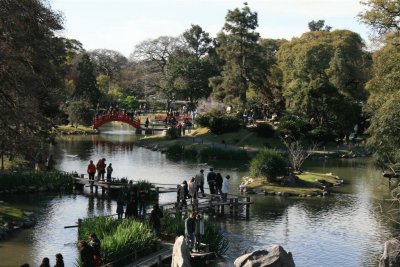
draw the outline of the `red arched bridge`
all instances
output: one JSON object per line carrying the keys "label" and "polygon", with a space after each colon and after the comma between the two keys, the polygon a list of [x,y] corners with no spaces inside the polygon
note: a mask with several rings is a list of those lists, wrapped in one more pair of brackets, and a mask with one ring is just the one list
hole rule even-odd
{"label": "red arched bridge", "polygon": [[109,113],[101,115],[96,115],[93,120],[92,129],[96,129],[106,123],[114,121],[117,121],[126,123],[136,128],[136,129],[140,129],[140,121],[139,119],[127,114],[126,112],[116,111],[118,112]]}

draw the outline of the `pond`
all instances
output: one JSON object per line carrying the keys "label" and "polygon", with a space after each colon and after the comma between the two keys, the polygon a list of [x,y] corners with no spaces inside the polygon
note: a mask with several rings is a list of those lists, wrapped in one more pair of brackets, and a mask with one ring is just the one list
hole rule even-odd
{"label": "pond", "polygon": [[[227,262],[221,265],[232,266],[235,259],[243,253],[277,244],[292,252],[296,266],[304,267],[311,266],[377,266],[385,241],[390,237],[397,234],[396,226],[391,224],[378,212],[378,208],[389,195],[388,183],[374,167],[369,159],[319,159],[308,161],[304,169],[312,171],[338,175],[348,183],[340,189],[341,193],[323,198],[286,198],[266,196],[251,196],[254,203],[251,207],[250,220],[228,216],[216,219],[230,242],[230,246],[225,256]],[[99,158],[106,158],[106,163],[112,163],[114,168],[113,177],[127,177],[134,180],[147,180],[154,183],[176,185],[194,175],[202,168],[207,172],[210,166],[224,175],[230,174],[230,192],[237,195],[241,177],[246,175],[246,164],[234,162],[226,164],[194,163],[171,161],[163,154],[136,146],[134,142],[138,137],[134,135],[134,129],[117,123],[101,129],[103,134],[92,136],[70,136],[60,138],[52,151],[57,162],[56,168],[64,171],[85,173],[88,162],[92,159],[96,163]],[[113,214],[116,209],[116,201],[107,198],[91,195],[86,188],[84,194],[66,195],[38,195],[6,196],[4,200],[26,209],[35,211],[38,215],[38,224],[31,229],[24,230],[5,242],[0,242],[0,266],[18,266],[25,262],[37,267],[43,257],[49,257],[52,266],[55,262],[55,253],[63,253],[66,266],[74,266],[77,256],[76,244],[77,228],[64,229],[64,226],[75,225],[77,219],[89,216]],[[161,196],[161,202],[174,199],[174,195],[166,194]]]}

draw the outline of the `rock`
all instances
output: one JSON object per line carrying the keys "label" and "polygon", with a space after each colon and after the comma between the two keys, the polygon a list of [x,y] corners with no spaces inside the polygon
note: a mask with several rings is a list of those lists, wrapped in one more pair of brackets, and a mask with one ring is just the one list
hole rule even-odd
{"label": "rock", "polygon": [[183,236],[179,236],[175,241],[173,248],[172,259],[171,267],[189,267],[191,266],[190,261],[190,254],[188,246],[186,244],[185,240]]}
{"label": "rock", "polygon": [[295,266],[291,252],[286,252],[282,247],[278,245],[274,245],[266,250],[260,250],[254,251],[248,254],[243,255],[236,259],[234,263],[235,267],[291,267]]}
{"label": "rock", "polygon": [[400,241],[397,239],[393,238],[387,241],[386,240],[384,247],[384,251],[379,263],[379,267],[391,267],[400,266]]}

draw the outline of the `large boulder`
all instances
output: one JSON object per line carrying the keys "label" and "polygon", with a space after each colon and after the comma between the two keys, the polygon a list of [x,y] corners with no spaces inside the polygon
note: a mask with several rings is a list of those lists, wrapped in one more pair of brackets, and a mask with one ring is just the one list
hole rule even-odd
{"label": "large boulder", "polygon": [[171,267],[189,267],[191,266],[190,261],[190,254],[188,246],[186,244],[185,240],[183,236],[179,236],[175,241],[173,248],[172,259]]}
{"label": "large boulder", "polygon": [[379,263],[379,267],[396,267],[400,266],[400,241],[394,238],[390,239],[391,240],[386,241],[384,247],[384,251]]}
{"label": "large boulder", "polygon": [[235,267],[295,267],[295,263],[294,263],[292,255],[290,252],[286,252],[282,247],[278,245],[274,245],[266,250],[259,250],[243,255],[236,259],[234,263]]}

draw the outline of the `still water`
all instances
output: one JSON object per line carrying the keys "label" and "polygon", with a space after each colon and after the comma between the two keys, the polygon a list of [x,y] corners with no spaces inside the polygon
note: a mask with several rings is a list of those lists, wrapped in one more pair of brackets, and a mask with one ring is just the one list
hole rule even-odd
{"label": "still water", "polygon": [[[389,185],[368,159],[327,160],[323,159],[307,162],[305,169],[312,171],[335,174],[346,180],[348,184],[341,188],[341,193],[324,198],[315,198],[311,199],[256,196],[252,197],[254,203],[251,208],[250,219],[225,217],[217,220],[230,242],[230,246],[225,256],[227,260],[226,266],[232,266],[234,259],[246,251],[265,248],[277,243],[292,252],[296,266],[302,267],[315,266],[327,267],[343,266],[341,267],[377,266],[385,241],[397,233],[394,225],[390,225],[378,211],[379,206],[389,194]],[[22,208],[35,211],[38,215],[38,224],[33,228],[21,232],[5,242],[0,242],[0,266],[18,266],[25,262],[38,267],[43,257],[49,257],[52,266],[55,262],[55,253],[63,253],[66,266],[74,266],[77,255],[76,245],[77,237],[77,228],[63,229],[67,225],[74,225],[78,218],[116,213],[116,201],[98,196],[91,196],[87,191],[83,194],[71,195],[39,195],[9,196],[3,199]],[[103,128],[102,135],[92,136],[73,136],[60,138],[57,145],[51,149],[57,161],[57,169],[85,173],[88,162],[91,158],[95,163],[100,158],[106,158],[106,163],[112,163],[114,168],[113,177],[127,177],[134,180],[145,179],[155,183],[175,185],[192,176],[202,168],[208,170],[210,163],[192,163],[171,161],[163,154],[135,146],[133,142],[137,139],[132,128],[118,125]],[[245,175],[246,166],[237,163],[213,165],[217,172],[231,175],[230,192],[237,195],[241,177]],[[174,195],[162,195],[161,202],[174,199]]]}

